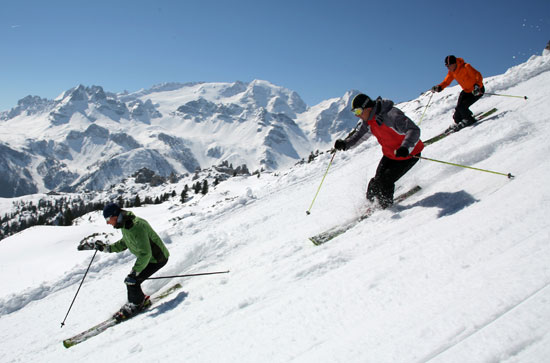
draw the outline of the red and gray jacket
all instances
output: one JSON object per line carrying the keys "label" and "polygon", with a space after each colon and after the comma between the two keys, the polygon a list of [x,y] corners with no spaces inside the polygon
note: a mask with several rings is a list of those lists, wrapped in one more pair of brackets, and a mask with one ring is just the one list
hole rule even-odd
{"label": "red and gray jacket", "polygon": [[[420,139],[420,128],[400,110],[394,106],[393,101],[383,99],[378,97],[369,117],[367,122],[361,120],[356,129],[349,134],[345,140],[346,144],[346,149],[353,148],[369,138],[372,134],[376,137],[382,148],[383,155],[394,160],[404,160],[409,159],[421,152],[424,147],[424,145]],[[402,146],[406,147],[409,151],[410,155],[404,158],[395,156],[395,151]]]}

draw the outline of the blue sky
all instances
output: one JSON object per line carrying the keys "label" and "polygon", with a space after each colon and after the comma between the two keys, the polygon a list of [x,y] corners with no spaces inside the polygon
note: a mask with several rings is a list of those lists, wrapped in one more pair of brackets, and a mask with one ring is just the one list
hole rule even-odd
{"label": "blue sky", "polygon": [[550,37],[550,1],[397,1],[323,1],[200,0],[176,1],[155,0],[35,1],[3,1],[0,16],[0,112],[15,107],[18,100],[28,95],[36,95],[50,99],[77,85],[98,85],[110,92],[135,91],[164,82],[229,82],[262,79],[296,91],[310,107],[329,98],[342,96],[349,89],[356,89],[375,97],[379,95],[400,102],[412,99],[441,81],[445,77],[444,57],[450,53],[464,58],[486,77],[503,73],[510,67],[523,62],[534,54],[540,55]]}

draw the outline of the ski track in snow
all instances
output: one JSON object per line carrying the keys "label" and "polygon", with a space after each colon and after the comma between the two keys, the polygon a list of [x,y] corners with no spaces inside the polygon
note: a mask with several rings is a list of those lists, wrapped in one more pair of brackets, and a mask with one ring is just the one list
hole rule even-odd
{"label": "ski track in snow", "polygon": [[[508,314],[512,314],[517,309],[521,309],[524,303],[526,303],[531,299],[548,288],[550,284],[550,281],[546,284],[518,302],[508,307],[505,307],[502,312],[497,312],[494,316],[490,316],[486,322],[482,322],[480,325],[472,327],[471,329],[463,329],[449,341],[448,345],[440,347],[439,350],[428,356],[418,361],[419,362],[426,362],[430,361],[434,362],[447,352],[461,343],[482,332],[486,328],[495,323],[500,319],[505,317]],[[512,352],[507,353],[508,358],[515,355],[529,345],[539,340],[540,339],[530,339],[526,342],[524,342],[516,346],[511,350]],[[546,294],[550,294],[550,292],[546,290]],[[498,359],[502,361],[502,357]],[[444,361],[449,361],[445,359]]]}

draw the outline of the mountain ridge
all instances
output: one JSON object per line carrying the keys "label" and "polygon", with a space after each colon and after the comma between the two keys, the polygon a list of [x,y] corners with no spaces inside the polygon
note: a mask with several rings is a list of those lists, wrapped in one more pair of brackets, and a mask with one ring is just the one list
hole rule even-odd
{"label": "mountain ridge", "polygon": [[[324,132],[311,132],[302,128],[312,122],[299,124],[297,119],[316,118],[307,113],[311,108],[306,105],[297,93],[262,80],[249,82],[217,83],[194,82],[184,83],[165,83],[135,92],[111,93],[98,86],[85,86],[81,84],[66,91],[53,100],[31,95],[21,99],[17,106],[0,114],[0,128],[9,137],[0,137],[2,163],[0,165],[0,197],[12,197],[39,192],[57,191],[74,192],[86,190],[100,190],[118,182],[145,166],[160,175],[191,173],[196,169],[217,165],[225,161],[238,165],[246,165],[252,170],[277,170],[298,162],[316,148],[327,147],[331,136]],[[355,125],[355,121],[348,117],[347,129]],[[347,93],[339,103],[350,103]],[[17,160],[9,157],[18,154]]]}

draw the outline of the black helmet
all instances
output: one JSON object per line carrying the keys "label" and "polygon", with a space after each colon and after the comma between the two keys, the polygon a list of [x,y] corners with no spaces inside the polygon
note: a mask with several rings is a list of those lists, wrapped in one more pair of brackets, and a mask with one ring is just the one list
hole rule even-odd
{"label": "black helmet", "polygon": [[369,108],[374,106],[375,102],[368,96],[364,94],[360,93],[354,97],[351,104],[352,110],[354,109],[361,108]]}
{"label": "black helmet", "polygon": [[110,203],[106,205],[103,210],[103,215],[105,219],[109,218],[113,216],[117,216],[120,214],[121,210],[121,209],[117,204],[113,203]]}
{"label": "black helmet", "polygon": [[453,55],[448,55],[445,59],[445,66],[450,66],[448,65],[456,64],[456,57]]}

